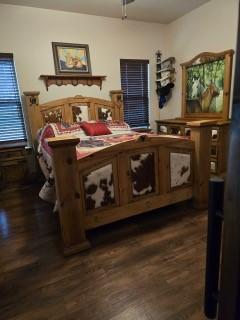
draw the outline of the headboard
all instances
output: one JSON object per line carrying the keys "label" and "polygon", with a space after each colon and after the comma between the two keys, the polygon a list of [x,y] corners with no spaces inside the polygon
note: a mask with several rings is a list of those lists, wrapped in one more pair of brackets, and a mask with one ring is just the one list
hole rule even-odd
{"label": "headboard", "polygon": [[52,122],[65,122],[69,123],[94,120],[119,120],[123,121],[123,95],[121,90],[114,90],[110,92],[111,101],[98,98],[89,97],[85,97],[78,95],[74,97],[65,98],[48,102],[43,104],[39,104],[39,96],[40,92],[28,91],[24,93],[29,122],[32,143],[35,141],[38,130],[46,124]]}

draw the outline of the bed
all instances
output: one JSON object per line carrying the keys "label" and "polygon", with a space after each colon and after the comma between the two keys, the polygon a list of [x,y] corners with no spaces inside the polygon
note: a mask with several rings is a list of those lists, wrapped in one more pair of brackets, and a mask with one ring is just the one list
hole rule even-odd
{"label": "bed", "polygon": [[[24,92],[32,141],[34,142],[39,134],[39,129],[50,125],[53,130],[58,128],[61,132],[44,140],[46,148],[49,148],[54,180],[64,254],[68,255],[76,253],[91,246],[86,237],[86,231],[93,228],[158,208],[193,198],[193,205],[197,208],[206,208],[208,193],[208,181],[210,174],[209,162],[210,154],[210,128],[212,124],[210,120],[194,121],[188,124],[191,129],[191,138],[134,132],[125,127],[122,134],[114,131],[114,126],[124,126],[123,117],[123,98],[121,90],[110,91],[111,100],[79,96],[52,101],[44,104],[39,104],[39,92]],[[91,121],[102,122],[106,123],[111,131],[110,135],[92,136],[85,139],[81,132],[68,131],[69,126],[75,128]]]}

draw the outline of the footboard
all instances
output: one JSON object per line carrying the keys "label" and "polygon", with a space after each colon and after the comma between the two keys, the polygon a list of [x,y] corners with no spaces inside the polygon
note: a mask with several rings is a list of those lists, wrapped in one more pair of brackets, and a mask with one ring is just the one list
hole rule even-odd
{"label": "footboard", "polygon": [[126,142],[117,147],[109,148],[98,153],[94,153],[90,159],[88,158],[78,161],[78,170],[82,199],[84,222],[85,229],[89,229],[157,208],[173,203],[192,198],[193,192],[193,161],[194,143],[191,141],[172,141],[175,139],[148,138],[137,141]]}
{"label": "footboard", "polygon": [[79,140],[75,138],[55,138],[49,139],[49,145],[53,148],[54,171],[64,251],[66,255],[85,249],[89,246],[84,231],[112,222],[171,204],[193,198],[197,207],[206,206],[206,191],[209,175],[205,162],[209,164],[210,144],[209,151],[204,141],[210,131],[205,123],[193,125],[193,140],[159,136],[159,137],[140,136],[138,140],[125,142],[115,145],[92,154],[80,160],[77,160],[75,147]]}

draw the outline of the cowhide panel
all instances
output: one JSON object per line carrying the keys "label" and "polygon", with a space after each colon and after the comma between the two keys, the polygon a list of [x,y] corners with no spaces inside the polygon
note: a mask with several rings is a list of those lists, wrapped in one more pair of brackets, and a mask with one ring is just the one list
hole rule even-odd
{"label": "cowhide panel", "polygon": [[190,182],[191,170],[191,155],[189,154],[181,153],[177,153],[171,152],[170,155],[170,167],[171,187],[176,187],[181,186]]}
{"label": "cowhide panel", "polygon": [[144,153],[140,154],[132,155],[130,159],[131,176],[132,182],[132,193],[133,197],[136,197],[146,195],[146,194],[155,192],[156,188],[155,175],[155,162],[154,153]]}
{"label": "cowhide panel", "polygon": [[114,185],[113,180],[113,168],[111,163],[105,166],[93,171],[89,174],[84,177],[84,185],[85,193],[86,209],[89,210],[107,206],[111,204],[115,203]]}
{"label": "cowhide panel", "polygon": [[98,109],[98,119],[104,121],[109,120],[113,120],[113,117],[112,110],[108,108],[100,107]]}
{"label": "cowhide panel", "polygon": [[73,118],[73,122],[76,122],[89,121],[89,119],[88,106],[86,105],[82,105],[84,106],[72,106],[72,112]]}
{"label": "cowhide panel", "polygon": [[43,117],[44,124],[45,123],[53,123],[62,122],[62,110],[60,109],[53,109],[55,110],[46,111],[42,113]]}

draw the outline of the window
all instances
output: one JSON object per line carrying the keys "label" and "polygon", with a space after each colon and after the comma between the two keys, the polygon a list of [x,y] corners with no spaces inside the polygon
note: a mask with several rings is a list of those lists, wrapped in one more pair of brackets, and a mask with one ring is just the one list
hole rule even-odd
{"label": "window", "polygon": [[121,82],[121,86],[123,91],[124,109],[124,118],[127,123],[133,128],[142,127],[149,127],[149,99],[148,78],[149,60],[142,60],[120,59]]}
{"label": "window", "polygon": [[25,141],[26,137],[24,122],[19,92],[14,63],[13,56],[14,55],[10,54],[0,53],[0,144],[8,142]]}

